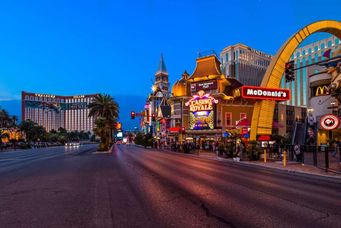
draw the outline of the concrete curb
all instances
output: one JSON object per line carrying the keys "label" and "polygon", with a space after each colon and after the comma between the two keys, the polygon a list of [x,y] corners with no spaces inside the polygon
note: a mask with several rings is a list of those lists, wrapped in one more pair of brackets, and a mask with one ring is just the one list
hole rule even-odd
{"label": "concrete curb", "polygon": [[96,151],[91,154],[109,154],[113,153],[114,145],[116,144],[113,144],[109,149],[108,151]]}

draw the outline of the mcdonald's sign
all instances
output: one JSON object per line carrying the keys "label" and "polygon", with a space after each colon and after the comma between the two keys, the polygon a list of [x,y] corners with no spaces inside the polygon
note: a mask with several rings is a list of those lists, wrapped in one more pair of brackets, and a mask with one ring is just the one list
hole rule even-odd
{"label": "mcdonald's sign", "polygon": [[318,86],[316,89],[315,96],[329,95],[329,91],[327,85],[322,85],[324,86]]}

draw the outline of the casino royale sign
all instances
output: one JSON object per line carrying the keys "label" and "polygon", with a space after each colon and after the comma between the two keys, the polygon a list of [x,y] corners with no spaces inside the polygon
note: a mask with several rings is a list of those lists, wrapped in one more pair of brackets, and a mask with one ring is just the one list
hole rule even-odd
{"label": "casino royale sign", "polygon": [[201,99],[199,100],[194,100],[190,102],[189,107],[191,112],[200,111],[208,110],[212,110],[213,108],[213,104],[211,99]]}
{"label": "casino royale sign", "polygon": [[243,98],[251,99],[255,99],[266,100],[266,99],[271,100],[275,100],[279,101],[290,100],[290,90],[286,89],[279,89],[262,87],[248,86],[242,86],[241,89]]}
{"label": "casino royale sign", "polygon": [[185,104],[187,107],[188,105],[191,112],[202,111],[213,110],[213,104],[217,104],[219,102],[216,99],[208,94],[204,94],[204,90],[203,92],[202,90],[198,92],[198,95],[195,95]]}
{"label": "casino royale sign", "polygon": [[205,94],[204,90],[200,90],[199,92],[198,90],[198,95],[193,95],[193,96],[189,101],[184,104],[189,107],[190,113],[189,120],[190,118],[189,128],[193,130],[214,129],[214,105],[218,103],[218,100],[217,100],[209,94]]}

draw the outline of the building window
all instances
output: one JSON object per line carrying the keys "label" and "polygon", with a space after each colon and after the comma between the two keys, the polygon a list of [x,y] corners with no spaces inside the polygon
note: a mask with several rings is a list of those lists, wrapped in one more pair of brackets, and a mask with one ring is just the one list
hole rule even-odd
{"label": "building window", "polygon": [[232,113],[230,112],[226,112],[225,115],[225,126],[232,126]]}
{"label": "building window", "polygon": [[339,43],[339,39],[335,39],[335,45],[338,45]]}
{"label": "building window", "polygon": [[332,41],[328,41],[327,45],[329,49],[332,45]]}

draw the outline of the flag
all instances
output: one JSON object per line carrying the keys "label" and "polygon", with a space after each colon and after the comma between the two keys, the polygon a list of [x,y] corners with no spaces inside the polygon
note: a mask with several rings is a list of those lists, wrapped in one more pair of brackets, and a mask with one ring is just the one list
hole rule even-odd
{"label": "flag", "polygon": [[323,57],[330,58],[331,49],[328,49],[328,50],[324,52]]}

